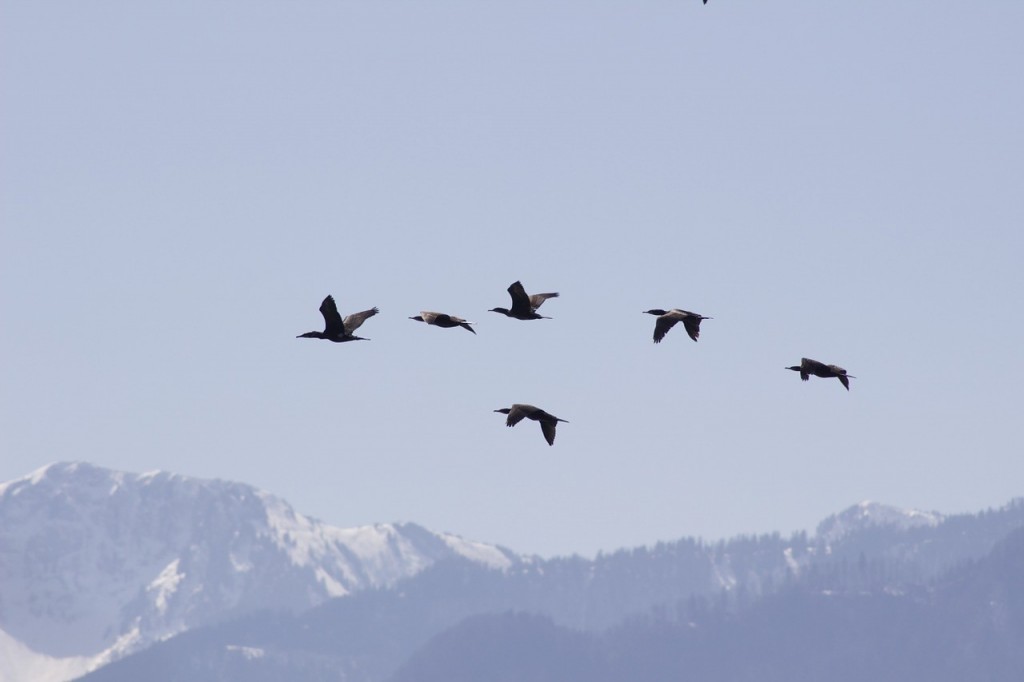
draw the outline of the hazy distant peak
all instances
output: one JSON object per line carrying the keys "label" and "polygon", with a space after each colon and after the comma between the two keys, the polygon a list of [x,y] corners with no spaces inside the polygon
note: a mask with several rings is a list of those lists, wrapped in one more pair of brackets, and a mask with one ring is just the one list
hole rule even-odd
{"label": "hazy distant peak", "polygon": [[22,477],[5,482],[0,483],[0,497],[7,493],[16,494],[25,488],[60,479],[82,467],[89,468],[96,468],[83,462],[59,462],[46,465],[37,469]]}
{"label": "hazy distant peak", "polygon": [[0,484],[0,497],[6,493],[15,494],[33,488],[55,491],[67,490],[71,495],[82,492],[116,494],[123,485],[138,484],[146,485],[159,484],[183,484],[187,487],[198,488],[233,488],[256,492],[255,488],[246,484],[231,482],[218,479],[200,479],[160,470],[153,470],[143,473],[133,473],[110,469],[82,461],[62,461],[46,465],[22,477]]}
{"label": "hazy distant peak", "polygon": [[819,524],[816,532],[819,539],[831,543],[851,533],[864,530],[871,527],[885,526],[905,529],[936,526],[944,520],[944,516],[940,513],[908,508],[902,508],[866,500],[828,517]]}

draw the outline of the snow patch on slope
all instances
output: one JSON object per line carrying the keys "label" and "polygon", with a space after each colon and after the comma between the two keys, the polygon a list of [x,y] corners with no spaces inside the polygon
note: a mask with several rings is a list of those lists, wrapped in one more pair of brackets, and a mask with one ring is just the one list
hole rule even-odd
{"label": "snow patch on slope", "polygon": [[794,552],[792,547],[788,547],[783,550],[784,557],[787,567],[792,575],[796,576],[800,574],[802,566],[794,557]]}
{"label": "snow patch on slope", "polygon": [[57,658],[38,653],[0,629],[0,682],[61,682],[81,676],[98,667],[99,663],[96,658],[86,656]]}
{"label": "snow patch on slope", "polygon": [[180,559],[175,559],[169,563],[153,582],[146,588],[148,592],[154,593],[154,604],[159,613],[166,613],[170,596],[173,595],[181,581],[186,576],[178,571]]}
{"label": "snow patch on slope", "polygon": [[265,649],[239,645],[227,645],[226,648],[227,652],[237,653],[247,660],[251,660],[263,658],[265,655]]}
{"label": "snow patch on slope", "polygon": [[475,562],[497,569],[505,570],[512,566],[513,562],[507,553],[495,546],[467,540],[453,534],[441,534],[441,538],[450,549],[460,556]]}

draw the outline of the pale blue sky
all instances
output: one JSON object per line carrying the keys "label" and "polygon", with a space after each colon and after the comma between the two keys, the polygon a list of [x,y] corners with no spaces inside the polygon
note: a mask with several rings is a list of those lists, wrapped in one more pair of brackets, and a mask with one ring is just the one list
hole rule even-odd
{"label": "pale blue sky", "polygon": [[[821,517],[865,498],[953,513],[995,506],[1024,493],[1024,450],[1020,414],[1024,221],[1024,7],[1021,3],[754,1],[588,2],[1,2],[0,7],[0,220],[0,356],[0,481],[55,460],[81,459],[134,472],[155,469],[248,482],[285,497],[300,511],[342,526],[401,520],[545,555],[605,550],[675,538],[811,528]],[[370,342],[339,345],[293,337],[323,324],[316,307],[331,292],[344,312],[381,307],[360,331]],[[521,323],[486,311],[508,303],[505,287],[520,278],[529,291],[561,291],[542,311],[555,319]],[[695,345],[677,328],[657,347],[651,341],[653,307],[681,307],[712,316]],[[567,420],[550,449],[533,422],[508,430],[494,408],[531,401]],[[849,394],[834,380],[801,381],[783,368],[806,356],[843,365],[857,377]],[[478,336],[410,321],[421,310],[449,311],[477,322]]]}

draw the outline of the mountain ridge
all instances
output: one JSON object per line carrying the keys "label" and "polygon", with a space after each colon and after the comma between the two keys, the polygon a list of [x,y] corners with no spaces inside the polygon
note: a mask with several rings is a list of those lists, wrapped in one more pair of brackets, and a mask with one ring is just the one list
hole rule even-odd
{"label": "mountain ridge", "polygon": [[[194,682],[291,679],[295,682],[396,682],[411,670],[426,672],[438,662],[433,679],[459,679],[451,657],[472,664],[462,679],[488,679],[499,670],[520,680],[637,679],[628,666],[640,665],[652,679],[755,679],[750,674],[722,675],[722,657],[756,656],[739,667],[768,660],[781,674],[770,679],[825,679],[824,671],[853,654],[862,663],[864,646],[882,647],[891,636],[921,645],[922,640],[899,629],[906,616],[954,641],[962,636],[977,644],[975,625],[966,632],[952,621],[932,624],[926,613],[953,586],[954,603],[973,593],[962,607],[975,614],[989,603],[1017,604],[999,583],[1020,591],[1020,573],[997,573],[994,591],[987,577],[966,593],[957,588],[960,578],[1000,557],[994,548],[1024,533],[1023,504],[1015,502],[1002,510],[956,520],[948,529],[867,527],[852,546],[832,546],[832,555],[818,550],[800,571],[756,594],[748,579],[740,580],[731,589],[690,593],[678,585],[688,581],[686,566],[707,555],[736,555],[735,568],[758,568],[758,556],[774,555],[769,568],[781,561],[778,554],[807,538],[747,537],[705,546],[691,539],[651,549],[625,550],[590,561],[577,557],[548,560],[500,572],[456,560],[443,561],[387,590],[371,590],[328,602],[296,617],[256,616],[175,637],[90,674],[81,682],[131,682],[144,677],[153,682],[167,682],[187,676]],[[1002,538],[974,557],[977,544],[958,545],[944,565],[923,573],[899,569],[909,555],[907,547],[947,544],[965,528],[975,531],[987,526],[984,536]],[[593,659],[609,676],[567,677],[560,655],[576,647],[572,642],[591,642],[601,650],[611,643],[618,653]],[[791,677],[809,652],[799,650],[808,638],[817,642],[816,674]],[[856,645],[842,647],[843,629],[848,617],[858,619]],[[685,646],[699,668],[686,676],[674,640]],[[536,626],[568,647],[536,647]],[[786,635],[777,631],[792,613],[805,624]],[[780,658],[757,637],[796,649]],[[708,634],[717,642],[718,655],[704,652]],[[815,627],[818,617],[830,622],[827,632]],[[537,657],[547,661],[538,667],[528,663]],[[502,643],[507,636],[515,640],[510,649]],[[923,648],[925,657],[943,652]],[[636,654],[646,648],[653,657]],[[897,552],[888,545],[896,537]],[[495,658],[508,662],[496,667]]]}
{"label": "mountain ridge", "polygon": [[[864,587],[897,590],[929,579],[948,567],[984,554],[1009,530],[1024,524],[1024,500],[1015,500],[996,512],[950,516],[866,502],[853,505],[821,522],[814,537],[801,532],[784,539],[778,533],[709,542],[690,538],[611,552],[590,560],[576,556],[541,559],[407,523],[340,528],[298,513],[284,500],[247,484],[194,478],[167,472],[125,473],[80,462],[59,462],[0,486],[0,682],[60,682],[185,633],[260,612],[311,612],[312,622],[359,633],[365,626],[359,618],[380,619],[375,609],[407,594],[419,604],[411,613],[391,605],[393,626],[408,629],[402,618],[420,619],[404,641],[385,647],[393,657],[464,616],[510,608],[545,614],[560,626],[598,632],[626,617],[698,597],[738,606],[776,591],[795,579],[826,582],[838,575],[861,574]],[[252,642],[230,640],[222,653],[236,666],[294,665],[293,658]],[[338,662],[323,653],[300,657],[304,665],[329,668]],[[359,659],[353,669],[388,668]],[[340,610],[333,606],[368,593]]]}
{"label": "mountain ridge", "polygon": [[[92,668],[198,625],[256,610],[301,610],[361,589],[387,586],[449,556],[462,556],[499,568],[511,566],[520,557],[504,549],[429,531],[414,524],[377,524],[352,528],[338,528],[298,513],[285,501],[250,485],[216,479],[199,479],[166,472],[130,473],[110,470],[83,462],[57,462],[0,486],[0,627],[7,635],[6,649],[36,663],[50,659],[53,667]],[[29,658],[16,643],[39,655]],[[4,682],[19,679],[10,672]]]}

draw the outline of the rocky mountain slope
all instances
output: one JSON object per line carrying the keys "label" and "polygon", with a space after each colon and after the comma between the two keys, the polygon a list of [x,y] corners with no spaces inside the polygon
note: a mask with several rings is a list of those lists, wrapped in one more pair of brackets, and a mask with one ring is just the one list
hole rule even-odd
{"label": "rocky mountain slope", "polygon": [[393,584],[445,558],[464,557],[491,567],[506,568],[520,561],[512,552],[430,531],[412,524],[338,528],[301,515],[280,499],[245,484],[190,478],[162,472],[135,474],[113,471],[82,463],[53,464],[17,480],[0,485],[0,660],[0,681],[12,682],[66,679],[186,630],[263,609],[302,611],[337,596]]}
{"label": "rocky mountain slope", "polygon": [[[392,682],[499,678],[520,680],[691,679],[907,679],[908,670],[931,661],[930,670],[951,673],[940,679],[1017,680],[994,673],[1014,664],[1023,631],[1011,622],[1019,615],[1024,583],[1019,569],[1024,528],[1024,505],[1018,502],[995,511],[943,518],[934,524],[903,523],[907,514],[889,507],[871,521],[853,521],[831,543],[799,533],[786,540],[774,535],[708,544],[688,540],[617,552],[591,560],[575,557],[539,561],[499,571],[463,560],[444,560],[389,589],[364,591],[293,616],[261,614],[186,633],[95,671],[82,682],[169,681],[186,678],[194,682],[289,679],[295,682]],[[985,677],[955,676],[974,663]],[[853,507],[839,516],[862,517]],[[997,642],[991,656],[978,652]],[[879,516],[895,519],[892,523],[876,523]]]}

